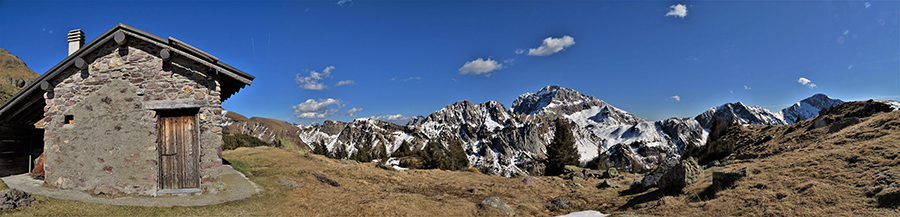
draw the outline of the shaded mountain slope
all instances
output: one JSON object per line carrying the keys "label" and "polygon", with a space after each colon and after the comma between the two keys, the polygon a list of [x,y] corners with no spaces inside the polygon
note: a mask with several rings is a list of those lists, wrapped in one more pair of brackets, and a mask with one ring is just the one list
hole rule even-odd
{"label": "shaded mountain slope", "polygon": [[0,103],[4,102],[12,96],[29,82],[30,82],[37,78],[39,75],[27,67],[27,65],[17,57],[11,54],[7,50],[0,48]]}

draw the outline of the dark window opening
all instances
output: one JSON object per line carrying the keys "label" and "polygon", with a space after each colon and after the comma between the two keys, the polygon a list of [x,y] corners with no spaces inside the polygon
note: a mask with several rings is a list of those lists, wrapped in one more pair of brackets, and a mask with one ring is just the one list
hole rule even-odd
{"label": "dark window opening", "polygon": [[64,118],[64,123],[67,124],[74,124],[74,116],[72,115],[65,115]]}

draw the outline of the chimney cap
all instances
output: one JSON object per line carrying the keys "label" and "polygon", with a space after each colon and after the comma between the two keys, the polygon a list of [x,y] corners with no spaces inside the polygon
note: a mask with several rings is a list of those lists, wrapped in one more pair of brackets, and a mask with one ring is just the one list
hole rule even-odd
{"label": "chimney cap", "polygon": [[67,36],[68,36],[68,42],[77,42],[79,41],[83,43],[84,39],[84,32],[80,29],[70,30],[69,32]]}

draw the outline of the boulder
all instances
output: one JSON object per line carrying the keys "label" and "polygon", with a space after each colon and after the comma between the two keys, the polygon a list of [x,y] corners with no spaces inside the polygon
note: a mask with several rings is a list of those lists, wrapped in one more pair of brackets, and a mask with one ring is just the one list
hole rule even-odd
{"label": "boulder", "polygon": [[484,207],[491,207],[496,208],[510,216],[514,216],[515,214],[515,210],[506,204],[501,201],[500,201],[498,197],[491,197],[487,199],[486,199],[481,202],[481,206]]}
{"label": "boulder", "polygon": [[619,174],[616,168],[610,168],[606,170],[605,177],[608,178],[613,178],[618,177]]}
{"label": "boulder", "polygon": [[665,190],[670,189],[680,189],[685,187],[698,181],[703,174],[703,170],[693,157],[689,157],[689,158],[681,161],[672,168],[658,181],[657,186],[661,189]]}
{"label": "boulder", "polygon": [[580,166],[570,165],[566,165],[564,168],[564,174],[578,173],[582,173],[583,169],[584,168],[578,167]]}
{"label": "boulder", "polygon": [[567,198],[563,197],[557,197],[550,200],[550,201],[558,210],[562,210],[570,208],[569,207],[568,202],[571,201]]}
{"label": "boulder", "polygon": [[598,184],[598,188],[604,188],[608,187],[617,188],[621,186],[615,181],[611,179],[607,179],[603,181],[602,181]]}
{"label": "boulder", "polygon": [[721,189],[726,188],[731,186],[738,180],[748,175],[748,166],[738,170],[728,171],[717,171],[713,172],[713,184],[717,189]]}
{"label": "boulder", "polygon": [[16,189],[8,189],[0,192],[0,209],[13,209],[19,207],[23,207],[29,205],[36,200],[32,195],[26,192]]}
{"label": "boulder", "polygon": [[671,170],[674,166],[668,163],[664,163],[659,165],[648,173],[644,175],[644,176],[641,180],[635,179],[635,182],[631,186],[631,190],[641,191],[645,190],[649,188],[656,187],[658,182]]}
{"label": "boulder", "polygon": [[599,170],[595,170],[585,169],[583,172],[585,178],[602,178],[603,176],[603,171]]}
{"label": "boulder", "polygon": [[522,182],[527,185],[534,185],[536,182],[534,177],[530,176],[526,177],[525,177]]}

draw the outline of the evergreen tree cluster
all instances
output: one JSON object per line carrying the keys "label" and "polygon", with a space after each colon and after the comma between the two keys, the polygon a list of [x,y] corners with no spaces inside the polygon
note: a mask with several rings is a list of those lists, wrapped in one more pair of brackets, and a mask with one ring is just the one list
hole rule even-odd
{"label": "evergreen tree cluster", "polygon": [[248,147],[267,146],[271,146],[271,145],[255,137],[249,135],[243,134],[239,134],[223,133],[223,148],[226,150],[231,150],[235,149],[239,147]]}
{"label": "evergreen tree cluster", "polygon": [[564,165],[580,165],[579,159],[581,158],[575,146],[575,139],[567,123],[561,119],[557,119],[555,128],[554,137],[551,143],[547,147],[547,158],[545,161],[546,168],[544,174],[550,176],[563,174]]}
{"label": "evergreen tree cluster", "polygon": [[404,167],[420,169],[430,169],[459,170],[464,169],[469,167],[469,162],[461,142],[457,140],[451,140],[445,148],[439,141],[431,141],[421,150],[411,150],[410,144],[404,141],[398,149],[390,156],[400,158],[401,162],[400,166]]}

